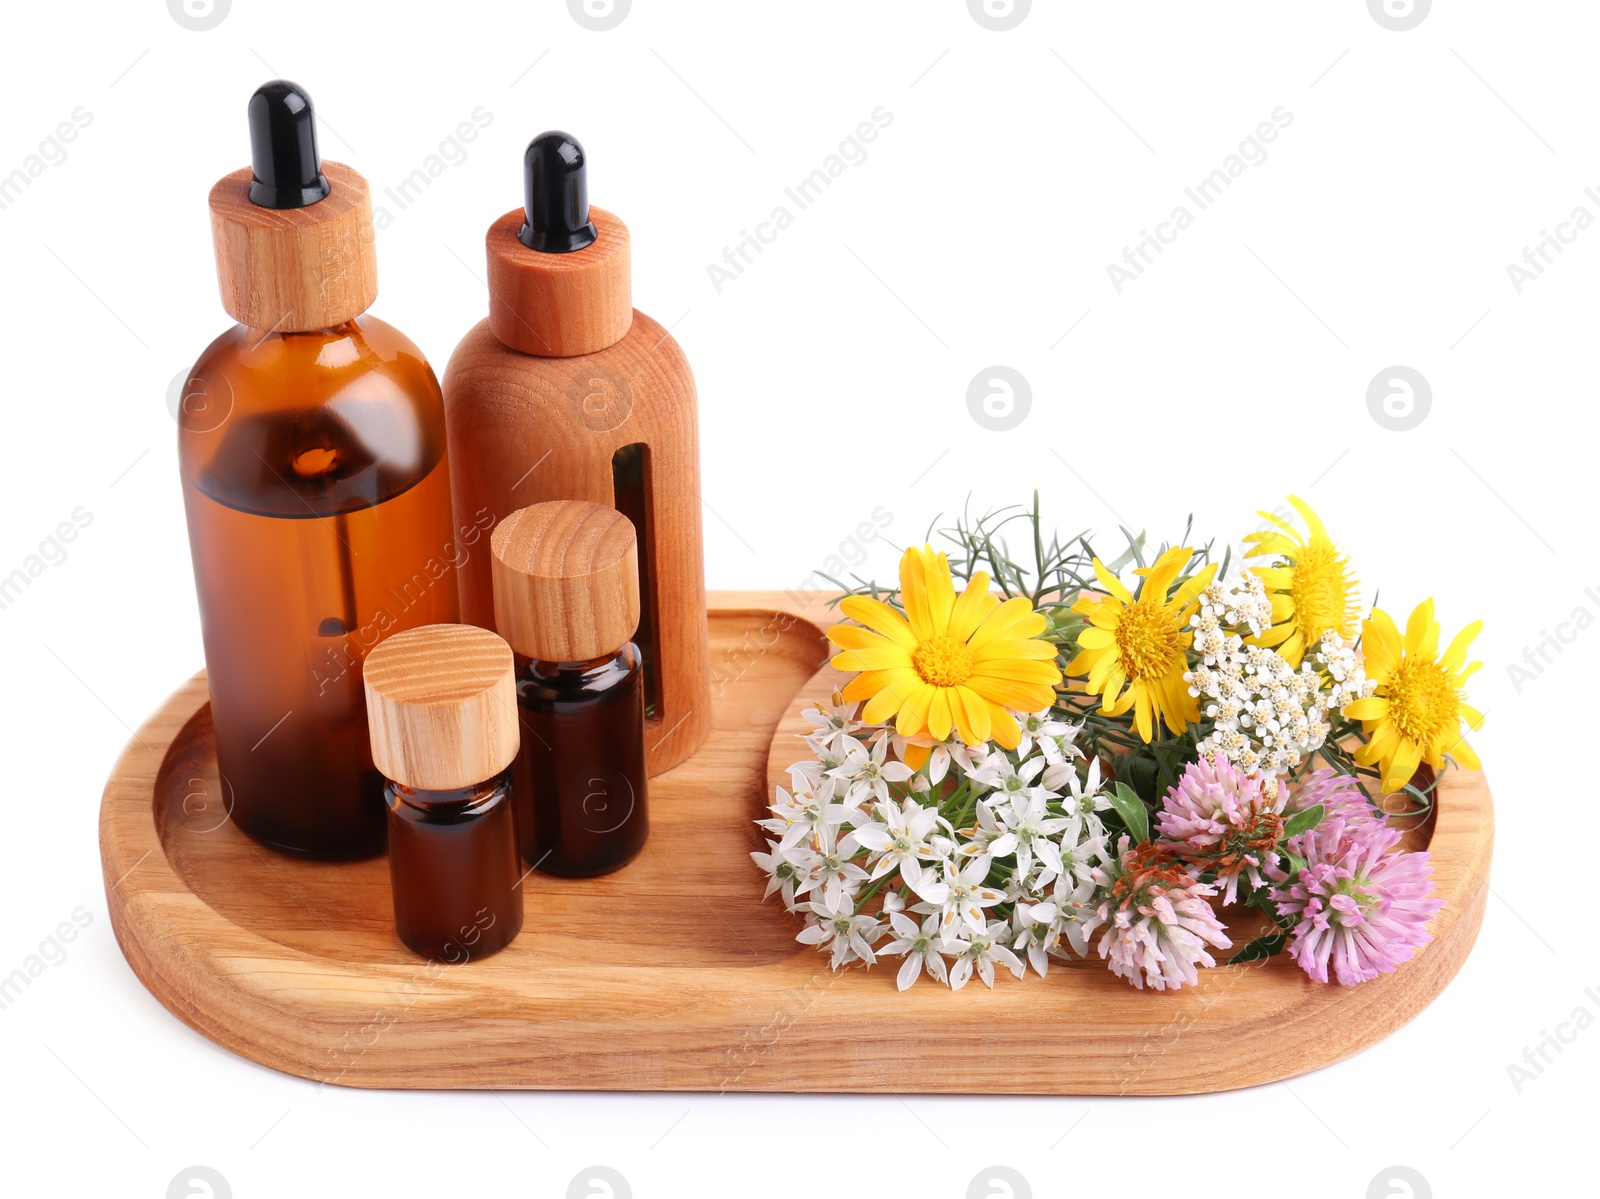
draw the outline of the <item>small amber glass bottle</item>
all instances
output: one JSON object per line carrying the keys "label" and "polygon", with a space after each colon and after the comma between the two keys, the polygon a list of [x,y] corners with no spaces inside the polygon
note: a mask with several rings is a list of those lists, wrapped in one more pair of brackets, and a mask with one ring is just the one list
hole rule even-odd
{"label": "small amber glass bottle", "polygon": [[387,780],[389,854],[396,929],[401,941],[421,956],[449,964],[485,957],[508,945],[522,927],[523,905],[510,769],[518,744],[512,652],[500,637],[474,626],[436,625],[405,631],[386,640],[365,658],[364,677],[373,759]]}
{"label": "small amber glass bottle", "polygon": [[514,772],[522,855],[535,869],[559,876],[582,877],[612,872],[633,859],[644,846],[649,829],[641,654],[631,639],[639,623],[639,587],[635,530],[628,518],[610,507],[587,502],[553,501],[518,510],[500,522],[491,541],[496,624],[517,655],[516,690],[523,734]]}

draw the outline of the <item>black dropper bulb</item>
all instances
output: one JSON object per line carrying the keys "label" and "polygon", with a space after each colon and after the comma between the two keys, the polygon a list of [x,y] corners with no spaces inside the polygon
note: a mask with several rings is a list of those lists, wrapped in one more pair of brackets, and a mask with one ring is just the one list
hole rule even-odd
{"label": "black dropper bulb", "polygon": [[249,191],[249,201],[260,207],[275,209],[295,209],[313,205],[330,195],[330,185],[321,171],[321,161],[317,146],[314,109],[309,95],[298,85],[286,80],[275,80],[258,87],[248,104],[253,178]]}
{"label": "black dropper bulb", "polygon": [[564,253],[579,250],[593,243],[598,236],[589,216],[585,154],[577,140],[564,132],[548,131],[530,141],[525,154],[525,222],[519,231],[519,240],[528,248],[547,253]]}

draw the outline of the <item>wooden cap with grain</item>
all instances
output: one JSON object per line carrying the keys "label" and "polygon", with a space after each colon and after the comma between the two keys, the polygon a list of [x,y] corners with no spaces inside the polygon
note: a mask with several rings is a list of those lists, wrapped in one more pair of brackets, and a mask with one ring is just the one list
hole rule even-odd
{"label": "wooden cap with grain", "polygon": [[365,312],[378,296],[373,221],[368,183],[358,172],[342,164],[325,160],[321,165],[331,189],[328,197],[305,207],[286,209],[260,208],[248,198],[253,172],[248,166],[219,179],[210,192],[210,211],[222,304],[230,316],[249,327],[280,332],[303,332],[342,324]]}
{"label": "wooden cap with grain", "polygon": [[504,639],[477,626],[437,624],[399,632],[380,643],[365,659],[364,680],[373,761],[382,775],[409,788],[448,790],[473,786],[494,777],[511,764],[519,748],[519,726],[512,654]]}
{"label": "wooden cap with grain", "polygon": [[631,520],[611,507],[583,501],[551,501],[520,509],[500,522],[491,539],[495,618],[498,629],[517,653],[539,661],[586,661],[614,653],[632,638],[639,624],[640,604],[636,535]]}
{"label": "wooden cap with grain", "polygon": [[593,206],[587,211],[597,234],[593,244],[568,253],[545,253],[528,248],[517,238],[526,214],[519,207],[493,222],[486,236],[490,327],[497,340],[512,349],[540,357],[571,357],[599,352],[621,340],[630,330],[633,318],[630,238],[626,224],[612,214]]}

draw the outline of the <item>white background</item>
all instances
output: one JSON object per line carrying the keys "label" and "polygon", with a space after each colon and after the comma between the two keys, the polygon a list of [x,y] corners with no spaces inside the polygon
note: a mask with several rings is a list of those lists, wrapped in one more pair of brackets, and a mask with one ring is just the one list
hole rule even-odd
{"label": "white background", "polygon": [[[10,173],[80,105],[93,120],[0,216],[5,377],[0,574],[9,573],[80,505],[93,522],[0,618],[7,783],[0,888],[0,974],[12,970],[81,905],[91,925],[1,1017],[6,1192],[160,1197],[182,1166],[212,1165],[239,1195],[562,1194],[581,1167],[607,1162],[645,1195],[896,1193],[960,1197],[980,1165],[1009,1162],[1044,1196],[1132,1187],[1214,1196],[1248,1185],[1355,1198],[1395,1162],[1420,1170],[1436,1195],[1546,1194],[1590,1152],[1600,1031],[1587,1030],[1519,1094],[1506,1068],[1581,1005],[1600,1016],[1592,911],[1592,683],[1600,635],[1584,631],[1536,677],[1513,681],[1506,667],[1581,607],[1600,615],[1592,497],[1598,231],[1585,231],[1519,295],[1505,268],[1600,186],[1592,77],[1600,15],[1590,3],[1442,3],[1410,32],[1386,30],[1359,0],[1315,3],[1044,3],[1008,33],[984,29],[960,1],[773,4],[642,1],[610,32],[583,29],[559,0],[461,5],[236,2],[214,30],[184,29],[159,2],[7,6],[0,173]],[[1025,500],[1034,487],[1063,533],[1128,525],[1175,538],[1188,511],[1219,541],[1235,540],[1290,491],[1309,497],[1394,613],[1432,594],[1447,632],[1485,617],[1473,697],[1490,721],[1477,738],[1499,801],[1494,893],[1475,954],[1438,1002],[1377,1048],[1289,1084],[1196,1099],[1134,1100],[376,1093],[317,1087],[237,1059],[185,1028],[144,991],[120,956],[107,921],[96,841],[99,790],[130,730],[203,663],[166,390],[227,322],[217,300],[205,195],[214,179],[248,161],[244,105],[254,86],[279,74],[303,83],[317,101],[325,156],[356,165],[380,191],[410,174],[480,105],[494,118],[485,133],[379,236],[382,316],[413,336],[441,373],[457,338],[485,313],[481,235],[518,197],[521,147],[538,130],[566,128],[589,149],[592,199],[632,226],[636,305],[673,327],[700,382],[708,585],[790,587],[821,566],[880,505],[894,518],[864,569],[882,575],[939,512]],[[881,105],[894,118],[867,153],[720,295],[706,270]],[[1281,106],[1294,118],[1255,164],[1119,295],[1106,269]],[[1008,433],[981,428],[966,408],[968,381],[998,363],[1031,382],[1032,411]],[[1425,375],[1434,403],[1420,427],[1396,433],[1368,414],[1368,382],[1395,363]]]}

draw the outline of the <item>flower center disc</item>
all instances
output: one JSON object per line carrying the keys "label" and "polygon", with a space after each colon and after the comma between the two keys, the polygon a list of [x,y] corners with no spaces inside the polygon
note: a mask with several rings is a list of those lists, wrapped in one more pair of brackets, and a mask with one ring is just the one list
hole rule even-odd
{"label": "flower center disc", "polygon": [[913,668],[925,682],[938,687],[954,687],[967,681],[973,674],[972,653],[966,643],[945,635],[939,635],[921,643],[912,655]]}
{"label": "flower center disc", "polygon": [[1451,677],[1434,659],[1408,658],[1402,659],[1389,678],[1387,692],[1392,717],[1404,735],[1419,745],[1429,745],[1458,720],[1459,698]]}
{"label": "flower center disc", "polygon": [[1120,661],[1130,679],[1136,680],[1160,677],[1169,671],[1180,654],[1180,632],[1166,616],[1161,607],[1141,600],[1125,608],[1118,621],[1115,636]]}

